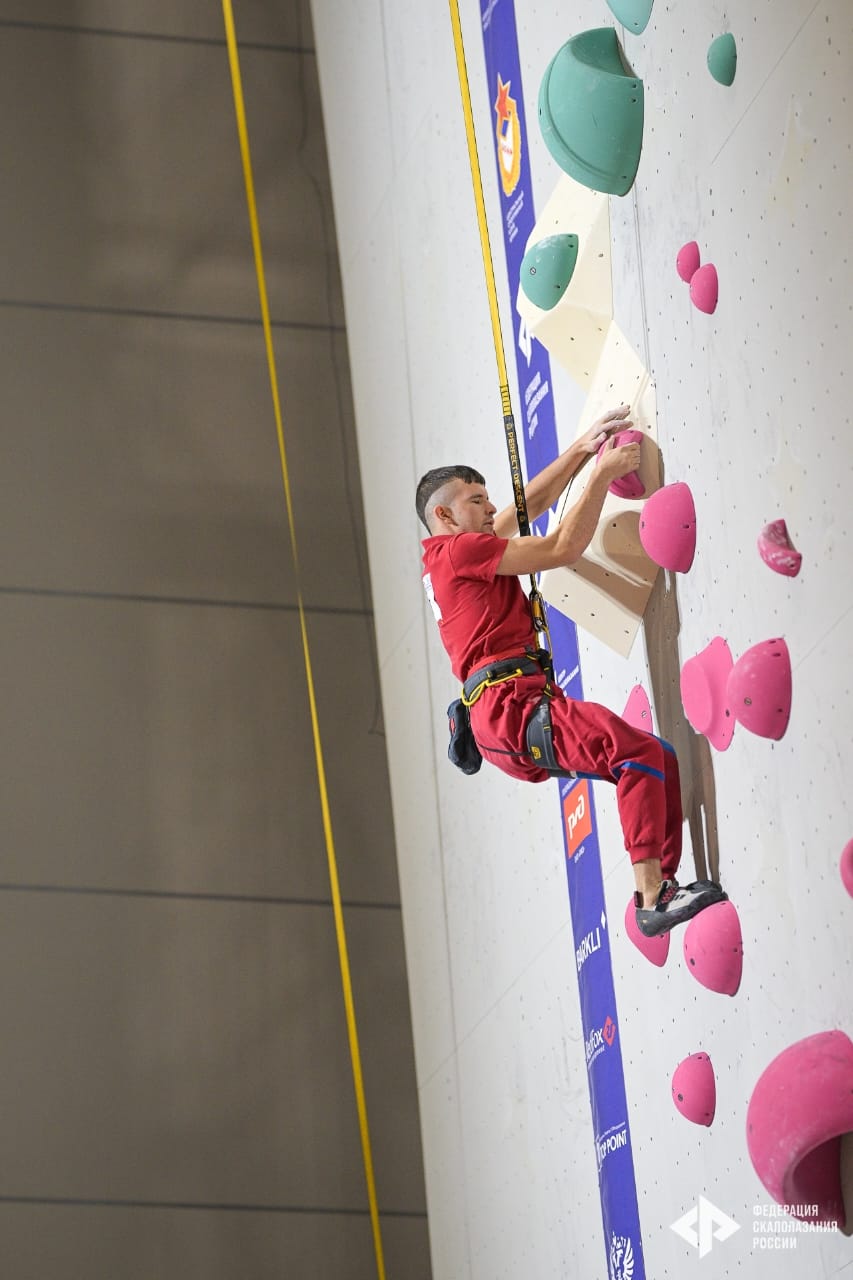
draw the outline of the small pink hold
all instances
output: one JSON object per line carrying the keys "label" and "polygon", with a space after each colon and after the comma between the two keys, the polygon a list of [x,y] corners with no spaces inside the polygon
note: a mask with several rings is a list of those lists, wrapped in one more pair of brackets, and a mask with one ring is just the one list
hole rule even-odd
{"label": "small pink hold", "polygon": [[683,937],[683,946],[685,961],[690,972],[702,986],[719,993],[734,996],[738,991],[742,977],[743,947],[741,927],[737,911],[730,901],[726,900],[705,908],[689,921]]}
{"label": "small pink hold", "polygon": [[647,500],[640,519],[639,528],[640,541],[648,556],[657,564],[672,571],[686,572],[692,567],[696,544],[696,515],[692,494],[686,482],[677,482],[660,488]]}
{"label": "small pink hold", "polygon": [[677,1110],[687,1119],[694,1123],[710,1127],[715,1117],[716,1101],[716,1085],[713,1067],[709,1056],[704,1053],[697,1053],[689,1056],[680,1063],[673,1074],[672,1083],[672,1097]]}
{"label": "small pink hold", "polygon": [[648,696],[643,686],[638,684],[633,688],[623,711],[621,718],[633,727],[653,733],[653,720],[651,708]]}
{"label": "small pink hold", "polygon": [[689,284],[700,265],[700,252],[697,242],[691,241],[682,246],[677,255],[676,262],[676,267],[679,277]]}
{"label": "small pink hold", "polygon": [[753,646],[735,664],[727,681],[727,697],[733,714],[743,726],[758,736],[778,740],[784,736],[790,717],[792,697],[792,677],[789,651],[783,638],[775,638]]}
{"label": "small pink hold", "polygon": [[848,893],[853,898],[853,840],[850,840],[845,846],[842,852],[840,862],[840,872],[842,881]]}
{"label": "small pink hold", "polygon": [[715,311],[718,299],[718,279],[716,267],[709,263],[699,267],[690,280],[690,297],[695,306],[704,313],[711,314]]}
{"label": "small pink hold", "polygon": [[758,550],[764,562],[777,573],[793,577],[799,573],[802,561],[802,555],[791,542],[784,519],[779,519],[765,525],[758,538]]}
{"label": "small pink hold", "polygon": [[[609,492],[616,496],[632,500],[640,498],[645,494],[645,487],[637,470],[616,479],[609,485]],[[599,448],[597,456],[599,461],[604,451],[610,446],[610,439],[613,439],[613,448],[629,444],[642,444],[644,439],[644,433],[638,430],[630,429],[616,433]]]}
{"label": "small pink hold", "polygon": [[644,956],[648,960],[659,968],[665,965],[668,956],[670,937],[669,932],[653,937],[647,937],[639,931],[636,921],[636,908],[633,895],[627,905],[625,915],[625,929],[630,940]]}

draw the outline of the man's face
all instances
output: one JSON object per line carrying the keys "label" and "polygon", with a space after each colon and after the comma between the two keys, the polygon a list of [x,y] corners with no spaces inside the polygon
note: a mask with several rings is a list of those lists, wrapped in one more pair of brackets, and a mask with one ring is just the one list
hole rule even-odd
{"label": "man's face", "polygon": [[490,502],[486,488],[478,483],[467,484],[462,481],[455,481],[447,496],[446,500],[436,511],[437,515],[441,511],[445,513],[442,523],[445,531],[449,533],[473,532],[494,534],[494,518],[497,508]]}

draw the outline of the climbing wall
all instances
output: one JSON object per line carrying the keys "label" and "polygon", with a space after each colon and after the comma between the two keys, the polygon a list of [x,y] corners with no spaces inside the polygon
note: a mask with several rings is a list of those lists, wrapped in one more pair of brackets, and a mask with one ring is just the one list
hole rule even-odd
{"label": "climbing wall", "polygon": [[[853,803],[846,774],[853,710],[850,664],[853,599],[850,517],[853,488],[849,360],[853,283],[846,226],[851,199],[850,85],[853,15],[847,0],[744,0],[738,7],[656,0],[642,34],[623,27],[603,0],[517,4],[518,39],[536,210],[545,210],[563,176],[535,124],[539,79],[559,48],[576,33],[611,25],[644,92],[644,129],[636,180],[626,195],[608,197],[613,319],[651,379],[662,484],[686,483],[696,506],[696,552],[688,574],[660,570],[627,657],[584,629],[578,634],[585,695],[621,711],[638,685],[647,693],[654,728],[674,744],[681,760],[686,805],[684,879],[711,872],[727,888],[742,936],[742,974],[734,995],[702,986],[677,931],[663,966],[648,962],[622,924],[632,885],[611,789],[594,786],[606,904],[601,926],[609,942],[642,1238],[628,1256],[604,1236],[598,1178],[609,1145],[595,1149],[577,976],[601,958],[592,944],[580,955],[572,940],[558,784],[526,788],[489,769],[465,779],[447,764],[443,709],[456,692],[420,589],[418,532],[409,495],[427,468],[461,460],[481,468],[498,503],[510,501],[494,359],[447,13],[409,0],[315,0],[313,8],[341,249],[400,868],[435,1276],[444,1280],[678,1277],[833,1277],[853,1267],[853,1242],[835,1231],[810,1231],[778,1211],[747,1150],[747,1109],[767,1069],[790,1047],[825,1033],[853,1036],[853,904],[838,865],[853,831]],[[690,725],[681,696],[681,669],[720,637],[736,662],[762,642],[784,640],[791,667],[791,712],[781,737],[761,737],[738,719],[724,751]],[[512,334],[517,289],[506,287],[493,159],[495,86],[484,83],[482,15],[509,1],[461,6],[505,335]],[[804,1095],[770,1111],[780,1130],[799,1115],[791,1142],[832,1140],[846,1113],[820,1072],[826,1040],[820,1054],[798,1056],[794,1076]],[[551,370],[560,444],[567,447],[586,411],[588,390],[553,356]],[[700,311],[675,266],[679,250],[691,241],[719,278],[716,309]],[[803,562],[796,577],[773,572],[757,551],[762,528],[782,518]],[[730,86],[711,77],[706,60],[711,41],[730,31],[738,59]],[[707,1124],[709,1070],[715,1081],[714,1122]]]}

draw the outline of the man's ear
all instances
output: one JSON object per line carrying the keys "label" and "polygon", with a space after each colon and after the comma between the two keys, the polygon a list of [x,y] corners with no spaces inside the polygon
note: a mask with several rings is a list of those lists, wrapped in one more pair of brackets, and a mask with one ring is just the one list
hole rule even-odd
{"label": "man's ear", "polygon": [[449,507],[442,505],[436,505],[433,510],[435,519],[438,524],[442,526],[453,521],[453,515],[452,511]]}

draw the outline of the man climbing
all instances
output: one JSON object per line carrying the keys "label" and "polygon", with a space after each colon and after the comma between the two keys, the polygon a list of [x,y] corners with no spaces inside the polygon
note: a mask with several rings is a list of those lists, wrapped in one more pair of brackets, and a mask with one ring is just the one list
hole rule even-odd
{"label": "man climbing", "polygon": [[511,776],[535,782],[574,773],[614,782],[625,842],[634,870],[637,925],[647,937],[662,934],[727,896],[714,881],[677,884],[683,824],[677,757],[669,744],[632,726],[600,704],[569,699],[553,681],[546,656],[537,647],[531,607],[517,578],[578,561],[595,533],[609,484],[639,468],[639,444],[617,446],[608,438],[614,430],[631,427],[626,406],[607,413],[527,485],[525,495],[531,522],[555,503],[571,479],[606,441],[607,445],[581,497],[547,536],[516,536],[517,518],[514,505],[499,512],[489,499],[483,476],[470,467],[454,466],[431,470],[418,483],[416,511],[430,534],[423,542],[424,585],[455,675],[462,683],[474,738],[482,756]]}

